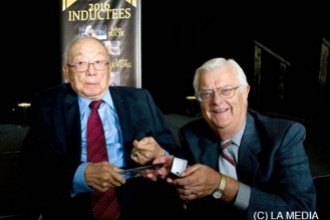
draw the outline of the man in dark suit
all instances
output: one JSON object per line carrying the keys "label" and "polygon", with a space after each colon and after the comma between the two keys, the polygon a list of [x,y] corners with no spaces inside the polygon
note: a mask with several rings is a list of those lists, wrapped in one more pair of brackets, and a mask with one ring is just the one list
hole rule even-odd
{"label": "man in dark suit", "polygon": [[[153,182],[144,178],[127,179],[119,172],[121,167],[133,167],[151,162],[155,157],[167,154],[174,154],[177,146],[162,114],[147,91],[142,89],[123,87],[109,87],[110,80],[111,64],[107,50],[103,43],[92,37],[84,37],[73,40],[68,47],[63,68],[65,78],[68,83],[51,88],[36,94],[32,106],[31,127],[22,147],[21,157],[22,165],[31,177],[42,219],[93,219],[92,212],[91,195],[94,190],[105,192],[110,188],[115,188],[121,214],[119,219],[126,219],[141,218],[148,219],[152,218],[148,210],[161,211],[163,215],[177,213],[180,208],[180,203],[167,184],[160,182]],[[91,111],[88,107],[93,100],[103,100],[98,110],[102,121],[106,142],[106,148],[109,161],[105,162],[91,162],[87,160],[87,120]],[[160,201],[168,202],[169,206],[164,214],[164,209],[159,205]]]}
{"label": "man in dark suit", "polygon": [[190,166],[181,174],[180,178],[167,180],[177,186],[180,197],[187,201],[187,213],[189,217],[204,213],[208,219],[284,219],[300,218],[295,216],[306,216],[310,219],[316,219],[315,204],[316,196],[307,156],[304,150],[305,128],[300,124],[295,122],[267,117],[248,109],[248,99],[249,87],[245,74],[239,65],[232,59],[215,58],[208,61],[196,70],[193,83],[197,99],[200,103],[203,118],[189,123],[179,130],[179,136]]}

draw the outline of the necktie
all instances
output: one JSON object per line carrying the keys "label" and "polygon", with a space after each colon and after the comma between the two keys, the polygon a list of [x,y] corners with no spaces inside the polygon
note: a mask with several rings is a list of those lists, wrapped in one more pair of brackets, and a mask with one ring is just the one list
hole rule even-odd
{"label": "necktie", "polygon": [[221,145],[221,153],[224,159],[228,161],[228,162],[234,166],[236,166],[236,163],[234,159],[233,154],[232,156],[228,150],[228,148],[232,143],[232,141],[230,140],[226,142]]}
{"label": "necktie", "polygon": [[220,160],[220,170],[222,173],[227,175],[235,179],[237,179],[236,166],[236,162],[235,162],[233,149],[230,147],[235,147],[230,139],[229,141],[222,143],[222,145],[220,147],[221,156],[219,160]]}
{"label": "necktie", "polygon": [[[108,158],[104,133],[102,122],[100,117],[98,113],[98,109],[102,102],[102,99],[97,101],[92,101],[89,106],[91,108],[91,112],[88,118],[87,123],[87,160],[90,162],[97,162],[108,161]],[[107,192],[103,193],[95,190],[93,194],[92,202],[94,218],[98,219],[107,220],[107,219],[112,220],[118,219],[120,214],[118,202],[113,188],[110,188]]]}

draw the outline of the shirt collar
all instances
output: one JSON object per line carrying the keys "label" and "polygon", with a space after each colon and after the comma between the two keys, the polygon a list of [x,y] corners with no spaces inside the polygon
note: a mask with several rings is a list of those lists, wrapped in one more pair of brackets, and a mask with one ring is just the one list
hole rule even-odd
{"label": "shirt collar", "polygon": [[[93,100],[79,96],[78,95],[79,109],[81,113],[83,113],[87,110],[89,105]],[[112,108],[113,108],[114,104],[113,106],[113,100],[110,94],[109,90],[107,90],[103,97],[101,99]]]}
{"label": "shirt collar", "polygon": [[242,126],[238,132],[231,138],[232,142],[238,146],[240,146],[241,141],[246,125],[246,120],[245,120]]}
{"label": "shirt collar", "polygon": [[[233,142],[232,143],[238,146],[240,146],[241,141],[246,125],[246,120],[245,120],[242,126],[238,132],[233,136],[229,139]],[[222,144],[228,141],[229,140],[224,140],[226,141],[221,141],[221,145]]]}

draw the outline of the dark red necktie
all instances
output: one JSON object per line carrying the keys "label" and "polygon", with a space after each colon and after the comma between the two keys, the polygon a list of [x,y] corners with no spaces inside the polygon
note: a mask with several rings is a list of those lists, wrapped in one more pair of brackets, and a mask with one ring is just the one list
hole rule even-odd
{"label": "dark red necktie", "polygon": [[[89,106],[91,108],[91,112],[87,122],[87,160],[90,162],[97,162],[108,161],[104,132],[101,119],[98,113],[98,109],[102,102],[102,99],[97,101],[92,101]],[[110,220],[115,220],[119,218],[120,212],[118,203],[114,189],[110,188],[107,192],[103,193],[96,190],[94,191],[92,200],[93,212],[95,219]]]}

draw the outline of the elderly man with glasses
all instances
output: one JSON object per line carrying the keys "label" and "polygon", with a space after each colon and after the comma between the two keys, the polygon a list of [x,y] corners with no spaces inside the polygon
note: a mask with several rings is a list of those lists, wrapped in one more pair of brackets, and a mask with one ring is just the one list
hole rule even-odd
{"label": "elderly man with glasses", "polygon": [[[308,216],[308,219],[317,219],[315,208],[316,196],[307,156],[304,150],[305,128],[300,124],[296,122],[268,117],[248,109],[248,96],[250,88],[242,68],[233,59],[215,58],[206,62],[196,70],[193,82],[196,98],[199,102],[203,118],[190,122],[179,130],[179,137],[182,143],[182,148],[190,165],[176,178],[168,178],[167,181],[175,185],[181,198],[187,201],[186,205],[187,215],[191,218],[205,214],[211,219],[281,219],[290,219],[294,216]],[[162,157],[157,160],[171,164],[172,157]],[[158,171],[158,175],[165,176],[171,171],[162,169]]]}
{"label": "elderly man with glasses", "polygon": [[[63,69],[65,78],[67,82],[36,94],[32,106],[31,128],[23,144],[21,156],[22,164],[31,178],[38,207],[41,213],[42,219],[121,219],[155,219],[148,211],[162,212],[162,217],[168,218],[179,213],[182,207],[181,202],[175,193],[166,182],[153,182],[147,179],[128,174],[126,168],[134,168],[128,170],[140,170],[140,166],[151,163],[154,158],[162,155],[175,153],[177,146],[164,117],[147,90],[139,88],[109,86],[111,78],[111,61],[107,49],[100,40],[90,37],[78,37],[68,45],[65,55]],[[162,202],[168,203],[166,210],[158,204]]]}

